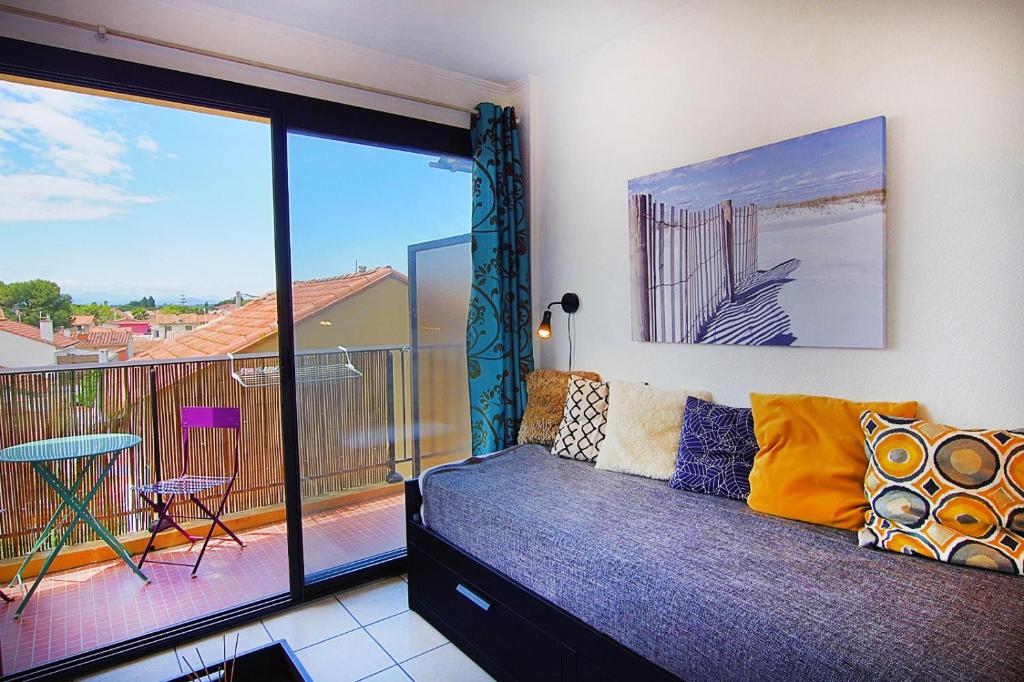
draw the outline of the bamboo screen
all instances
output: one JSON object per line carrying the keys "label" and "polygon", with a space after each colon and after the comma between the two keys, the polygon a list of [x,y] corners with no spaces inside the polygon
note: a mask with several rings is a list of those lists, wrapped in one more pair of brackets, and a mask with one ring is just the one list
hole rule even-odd
{"label": "bamboo screen", "polygon": [[[227,359],[217,358],[155,364],[128,363],[84,368],[72,366],[22,373],[0,372],[0,448],[44,438],[111,432],[130,432],[143,438],[140,446],[120,455],[108,478],[89,505],[92,513],[116,535],[145,530],[152,519],[149,509],[134,491],[134,486],[156,480],[158,452],[161,478],[176,477],[181,467],[179,408],[191,405],[240,407],[242,414],[239,475],[225,513],[239,512],[283,503],[283,454],[280,426],[280,395],[278,387],[245,388],[231,378]],[[352,361],[362,374],[360,378],[300,384],[297,388],[303,499],[385,482],[394,465],[396,451],[407,452],[406,404],[406,349],[386,348],[351,352]],[[60,502],[28,464],[0,464],[0,559],[25,554]],[[192,432],[192,472],[215,476],[230,469],[231,453],[227,431]],[[278,358],[262,354],[236,357],[236,366],[274,367]],[[82,463],[71,461],[49,464],[63,481],[71,482]],[[77,525],[69,545],[96,539],[84,524]],[[327,361],[330,353],[302,353],[297,365]],[[42,546],[43,551],[67,528],[64,519]],[[96,477],[91,474],[84,480],[83,491],[91,486]]]}

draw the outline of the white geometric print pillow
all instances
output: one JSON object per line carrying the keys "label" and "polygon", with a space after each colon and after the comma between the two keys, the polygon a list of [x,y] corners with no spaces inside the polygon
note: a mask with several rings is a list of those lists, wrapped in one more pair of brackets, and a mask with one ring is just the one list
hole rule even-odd
{"label": "white geometric print pillow", "polygon": [[607,383],[589,380],[575,375],[571,375],[561,423],[552,449],[552,453],[562,457],[585,461],[596,461],[601,443],[605,437],[605,430],[609,392]]}

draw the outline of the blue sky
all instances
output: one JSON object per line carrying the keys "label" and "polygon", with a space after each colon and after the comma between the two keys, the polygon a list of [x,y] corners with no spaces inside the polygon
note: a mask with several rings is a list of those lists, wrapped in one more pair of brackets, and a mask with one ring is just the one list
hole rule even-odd
{"label": "blue sky", "polygon": [[731,198],[735,206],[756,203],[765,206],[798,202],[822,197],[843,195],[882,188],[884,181],[884,117],[871,119],[642,177],[629,181],[629,193],[652,193],[657,201],[692,210],[707,208]]}
{"label": "blue sky", "polygon": [[[274,289],[274,275],[269,126],[262,123],[0,81],[0,282],[38,278],[53,279],[78,302],[102,301],[119,302],[149,294],[161,301],[175,301],[183,294],[191,300],[220,300],[239,290],[256,296]],[[293,270],[296,278],[324,277],[352,271],[357,259],[362,266],[393,265],[405,272],[407,244],[468,232],[471,204],[469,175],[428,167],[435,157],[300,136],[289,136]]]}

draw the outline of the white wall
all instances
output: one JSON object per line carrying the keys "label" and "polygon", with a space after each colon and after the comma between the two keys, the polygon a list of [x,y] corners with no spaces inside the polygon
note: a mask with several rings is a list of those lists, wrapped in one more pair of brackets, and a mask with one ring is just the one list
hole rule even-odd
{"label": "white wall", "polygon": [[[1024,426],[1024,74],[1024,2],[834,2],[702,0],[622,35],[617,41],[529,84],[530,183],[534,230],[535,321],[543,305],[568,290],[581,294],[576,367],[596,370],[609,377],[649,381],[657,385],[707,388],[722,402],[748,404],[748,391],[825,393],[858,399],[919,399],[933,418],[967,426]],[[630,341],[626,183],[627,179],[882,114],[888,117],[888,349],[854,350],[643,344]],[[554,341],[537,344],[541,366],[566,366],[566,337],[558,324]]]}
{"label": "white wall", "polygon": [[53,346],[8,332],[0,331],[0,367],[10,368],[29,367],[36,367],[55,364],[55,355]]}

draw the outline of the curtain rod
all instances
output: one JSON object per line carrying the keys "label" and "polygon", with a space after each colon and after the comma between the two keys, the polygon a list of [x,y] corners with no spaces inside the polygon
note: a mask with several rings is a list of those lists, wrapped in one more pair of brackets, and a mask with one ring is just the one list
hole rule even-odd
{"label": "curtain rod", "polygon": [[100,42],[105,42],[111,36],[128,40],[269,71],[332,85],[354,89],[374,94],[386,96],[467,114],[476,114],[477,110],[430,99],[325,76],[213,51],[111,28],[101,24],[94,24],[22,8],[0,4],[0,12],[84,30],[94,33]]}

